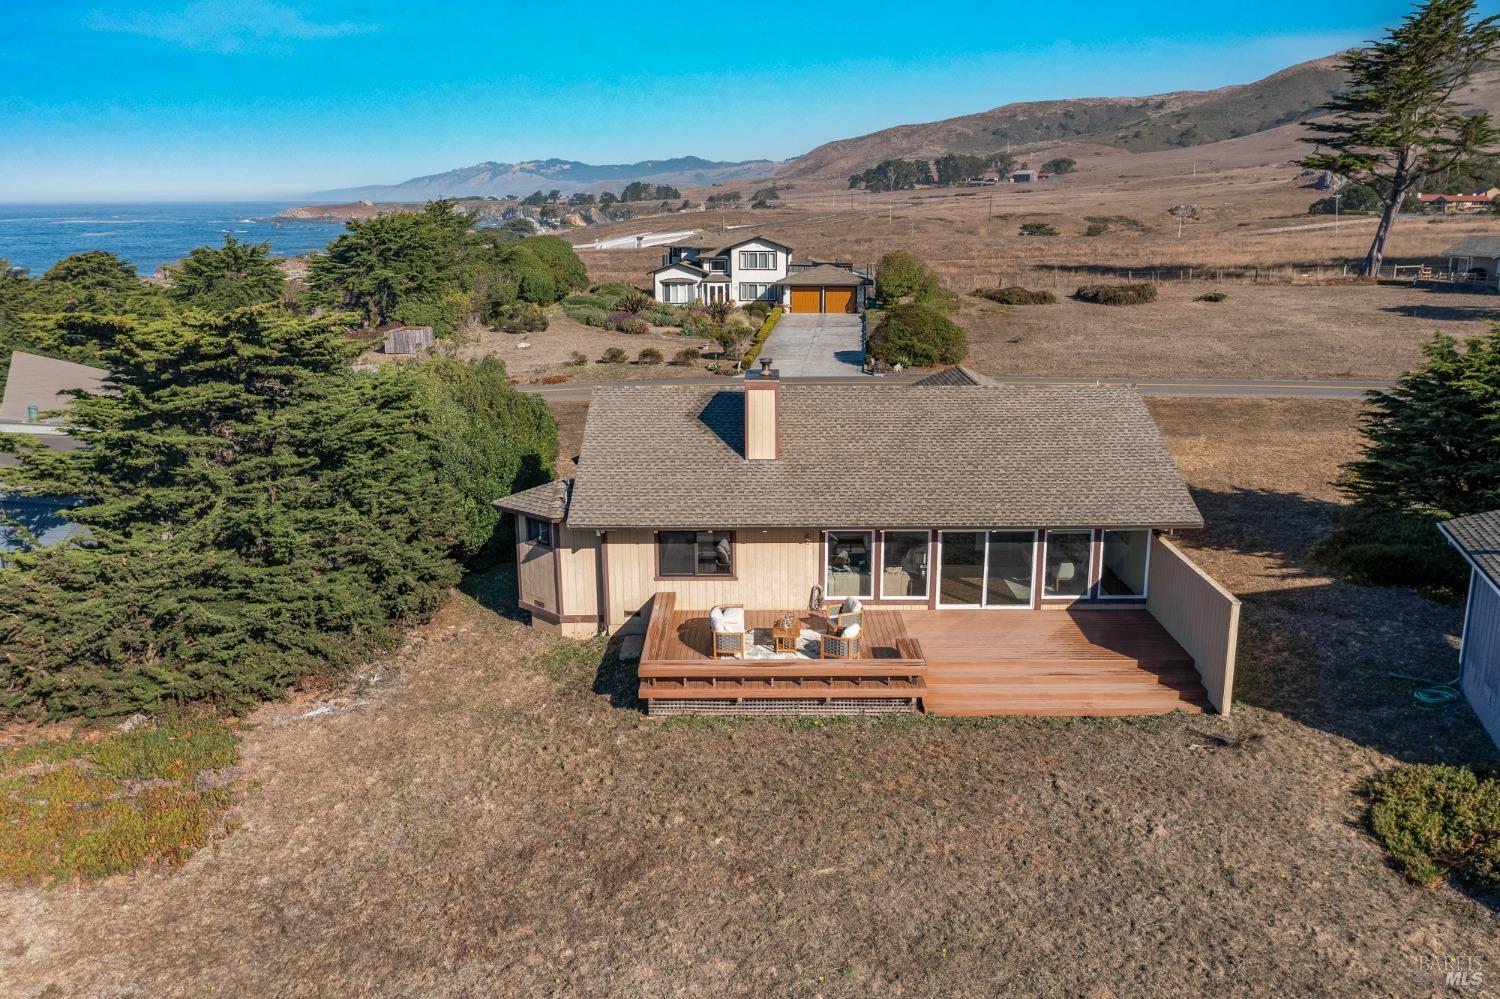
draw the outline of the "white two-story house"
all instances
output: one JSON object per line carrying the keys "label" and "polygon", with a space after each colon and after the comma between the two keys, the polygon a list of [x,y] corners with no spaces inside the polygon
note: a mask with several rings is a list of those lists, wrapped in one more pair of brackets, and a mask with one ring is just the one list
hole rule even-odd
{"label": "white two-story house", "polygon": [[727,302],[738,305],[761,300],[797,312],[857,312],[862,306],[868,279],[845,266],[793,259],[792,248],[764,236],[753,236],[722,247],[679,245],[668,247],[661,266],[651,272],[655,299],[671,304]]}

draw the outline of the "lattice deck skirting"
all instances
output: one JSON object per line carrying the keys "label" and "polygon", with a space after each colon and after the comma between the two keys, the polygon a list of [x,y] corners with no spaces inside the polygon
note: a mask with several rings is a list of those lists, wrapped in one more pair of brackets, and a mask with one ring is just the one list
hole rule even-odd
{"label": "lattice deck skirting", "polygon": [[647,701],[648,714],[654,717],[696,715],[780,717],[795,716],[857,716],[913,713],[917,712],[917,697],[867,698],[748,698],[716,698],[651,699]]}

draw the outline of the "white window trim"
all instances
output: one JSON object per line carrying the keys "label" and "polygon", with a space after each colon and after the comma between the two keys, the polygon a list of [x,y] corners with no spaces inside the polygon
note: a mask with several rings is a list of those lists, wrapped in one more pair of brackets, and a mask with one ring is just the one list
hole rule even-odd
{"label": "white window trim", "polygon": [[[1147,598],[1149,591],[1149,575],[1151,556],[1155,532],[1150,528],[1101,528],[1099,536],[1100,554],[1100,575],[1095,598],[1100,601],[1142,601]],[[1104,593],[1102,585],[1104,571],[1106,567],[1104,554],[1105,536],[1112,532],[1123,533],[1144,532],[1147,536],[1145,561],[1143,567],[1142,592],[1138,595],[1112,595]]]}
{"label": "white window trim", "polygon": [[[776,250],[739,250],[738,255],[738,265],[740,270],[749,271],[773,271],[777,269]],[[761,266],[747,262],[752,256],[750,255],[764,255],[767,259],[765,266]]]}
{"label": "white window trim", "polygon": [[[1091,528],[1056,528],[1041,532],[1042,557],[1041,561],[1043,577],[1039,582],[1041,599],[1045,602],[1060,603],[1087,600],[1092,597],[1094,590],[1093,571],[1094,552],[1097,532],[1102,551],[1102,532],[1098,532]],[[1050,546],[1050,537],[1052,533],[1065,534],[1086,534],[1089,538],[1085,577],[1087,584],[1082,594],[1047,594],[1045,576],[1048,566],[1048,557]]]}
{"label": "white window trim", "polygon": [[880,554],[879,570],[882,582],[885,569],[885,539],[888,534],[927,534],[927,559],[926,586],[922,595],[895,597],[886,595],[882,584],[880,602],[927,602],[930,598],[933,582],[933,570],[935,562],[933,555],[933,531],[929,529],[880,529],[878,533],[878,543]]}
{"label": "white window trim", "polygon": [[939,531],[939,551],[946,554],[946,548],[941,542],[942,534],[981,533],[985,534],[980,594],[982,601],[988,589],[989,547],[989,534],[993,532],[1027,534],[1032,534],[1032,563],[1030,598],[1025,604],[952,604],[943,602],[941,588],[941,564],[935,577],[937,605],[938,609],[972,609],[1000,611],[1028,611],[1033,609],[1040,583],[1036,577],[1035,564],[1036,549],[1040,541],[1038,536],[1041,532],[1036,529],[1010,528],[1002,527],[949,529]]}
{"label": "white window trim", "polygon": [[[873,593],[877,568],[877,561],[875,557],[875,530],[860,528],[838,528],[823,530],[822,586],[825,601],[839,601],[852,596],[856,599],[874,601]],[[870,593],[831,595],[829,588],[829,558],[831,550],[829,536],[834,534],[863,534],[869,536],[871,561],[870,586]]]}

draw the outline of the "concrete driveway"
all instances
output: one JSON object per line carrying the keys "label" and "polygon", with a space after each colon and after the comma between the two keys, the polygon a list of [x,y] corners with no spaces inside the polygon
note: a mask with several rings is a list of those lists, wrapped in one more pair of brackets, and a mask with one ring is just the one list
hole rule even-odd
{"label": "concrete driveway", "polygon": [[773,359],[773,366],[784,377],[799,377],[858,376],[863,374],[863,319],[861,315],[839,314],[787,313],[782,316],[762,351],[761,357]]}

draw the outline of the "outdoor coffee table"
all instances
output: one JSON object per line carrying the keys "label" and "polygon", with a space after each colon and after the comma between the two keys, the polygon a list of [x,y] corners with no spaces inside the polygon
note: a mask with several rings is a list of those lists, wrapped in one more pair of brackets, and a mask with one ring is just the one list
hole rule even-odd
{"label": "outdoor coffee table", "polygon": [[796,653],[801,631],[801,621],[794,618],[791,627],[784,629],[778,626],[773,626],[772,630],[773,646],[773,652],[778,654],[783,653]]}

